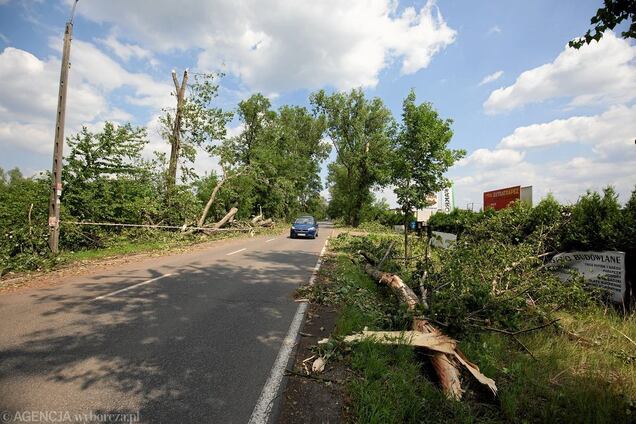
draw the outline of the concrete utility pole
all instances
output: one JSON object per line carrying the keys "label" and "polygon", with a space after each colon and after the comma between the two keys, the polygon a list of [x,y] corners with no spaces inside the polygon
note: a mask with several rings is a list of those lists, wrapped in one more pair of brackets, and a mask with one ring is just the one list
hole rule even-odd
{"label": "concrete utility pole", "polygon": [[69,64],[73,24],[73,17],[78,0],[75,0],[72,9],[70,18],[66,25],[65,30],[63,52],[59,88],[54,145],[52,172],[52,186],[49,207],[49,247],[54,254],[59,253],[59,241],[60,229],[59,225],[60,207],[60,198],[62,191],[62,169],[64,138],[64,130]]}

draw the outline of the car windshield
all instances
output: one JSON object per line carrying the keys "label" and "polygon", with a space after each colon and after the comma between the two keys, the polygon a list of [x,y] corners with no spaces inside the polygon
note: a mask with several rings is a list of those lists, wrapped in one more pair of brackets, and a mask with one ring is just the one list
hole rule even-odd
{"label": "car windshield", "polygon": [[294,222],[294,224],[312,224],[314,223],[313,218],[309,217],[299,217],[301,218],[297,218]]}

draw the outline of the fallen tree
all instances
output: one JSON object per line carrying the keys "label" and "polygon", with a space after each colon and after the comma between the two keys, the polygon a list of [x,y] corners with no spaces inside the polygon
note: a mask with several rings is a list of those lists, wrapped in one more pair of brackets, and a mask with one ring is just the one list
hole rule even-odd
{"label": "fallen tree", "polygon": [[271,218],[259,222],[258,225],[262,227],[269,227],[273,225],[273,221]]}
{"label": "fallen tree", "polygon": [[[460,400],[464,391],[461,385],[460,365],[467,370],[481,383],[489,387],[496,396],[497,390],[495,382],[481,373],[478,366],[470,362],[458,347],[456,341],[446,336],[423,317],[415,317],[412,324],[412,332],[407,332],[411,339],[410,344],[426,348],[432,351],[431,362],[444,392],[448,397]],[[367,262],[365,266],[365,272],[380,284],[386,285],[406,305],[408,310],[413,311],[421,304],[419,299],[410,287],[403,282],[401,278],[397,275],[381,271],[374,266],[375,261],[367,253],[359,252]],[[367,335],[375,335],[386,336],[388,332],[367,332]],[[364,331],[361,335],[353,335],[351,341],[364,337]],[[430,345],[417,344],[418,340],[427,340]]]}
{"label": "fallen tree", "polygon": [[213,225],[212,229],[218,229],[223,227],[227,222],[231,220],[238,211],[238,208],[234,207],[232,207],[228,213],[219,221]]}

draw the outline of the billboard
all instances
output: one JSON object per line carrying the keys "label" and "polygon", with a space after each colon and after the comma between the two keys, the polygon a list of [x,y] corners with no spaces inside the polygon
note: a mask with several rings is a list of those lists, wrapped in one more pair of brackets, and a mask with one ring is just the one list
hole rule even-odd
{"label": "billboard", "polygon": [[515,201],[522,201],[532,205],[532,186],[523,187],[519,186],[504,188],[483,193],[483,209],[485,210],[490,208],[492,209],[499,210],[507,207]]}
{"label": "billboard", "polygon": [[453,186],[451,186],[442,190],[441,195],[441,205],[440,210],[445,213],[450,213],[455,207]]}
{"label": "billboard", "polygon": [[454,193],[453,186],[448,187],[437,193],[431,193],[426,196],[426,200],[427,206],[416,211],[416,218],[417,222],[422,222],[426,223],[428,220],[434,213],[439,212],[449,213],[455,208]]}

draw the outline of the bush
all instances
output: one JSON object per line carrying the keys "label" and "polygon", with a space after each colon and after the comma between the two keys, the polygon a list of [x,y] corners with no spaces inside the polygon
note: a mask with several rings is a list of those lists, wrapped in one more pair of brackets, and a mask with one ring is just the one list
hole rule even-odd
{"label": "bush", "polygon": [[18,169],[14,169],[5,176],[4,171],[0,173],[0,221],[4,232],[0,238],[0,276],[10,271],[17,271],[47,267],[50,261],[48,245],[48,199],[50,188],[48,177],[44,175],[30,178],[24,178]]}

